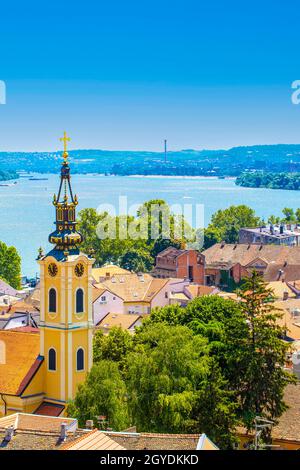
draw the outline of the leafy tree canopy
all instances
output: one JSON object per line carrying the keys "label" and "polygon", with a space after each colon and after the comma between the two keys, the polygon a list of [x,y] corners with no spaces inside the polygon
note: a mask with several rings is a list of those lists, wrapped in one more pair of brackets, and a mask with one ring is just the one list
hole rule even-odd
{"label": "leafy tree canopy", "polygon": [[7,246],[5,243],[0,241],[0,278],[16,289],[20,289],[21,273],[21,259],[15,247],[11,246]]}

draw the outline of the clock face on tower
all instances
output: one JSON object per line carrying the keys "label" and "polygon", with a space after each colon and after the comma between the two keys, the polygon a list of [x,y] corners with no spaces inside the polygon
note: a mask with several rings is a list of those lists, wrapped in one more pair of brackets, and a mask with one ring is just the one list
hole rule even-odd
{"label": "clock face on tower", "polygon": [[56,276],[57,272],[58,272],[58,268],[56,264],[54,263],[50,263],[48,267],[48,271],[49,275],[53,277]]}
{"label": "clock face on tower", "polygon": [[82,263],[78,263],[75,267],[75,273],[77,277],[81,277],[84,273],[84,265]]}

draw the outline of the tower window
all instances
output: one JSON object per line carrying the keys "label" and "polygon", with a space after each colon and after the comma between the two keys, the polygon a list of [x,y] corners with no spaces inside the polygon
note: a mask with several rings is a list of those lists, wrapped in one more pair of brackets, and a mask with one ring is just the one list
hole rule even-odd
{"label": "tower window", "polygon": [[74,221],[75,217],[74,218],[75,212],[74,214],[74,209],[69,209],[68,213],[69,221]]}
{"label": "tower window", "polygon": [[62,208],[58,208],[57,211],[57,219],[58,221],[62,221],[63,219],[63,212]]}
{"label": "tower window", "polygon": [[83,371],[84,369],[84,350],[81,348],[80,347],[77,351],[77,358],[76,356],[77,364],[77,371]]}
{"label": "tower window", "polygon": [[84,309],[84,295],[83,288],[82,290],[81,288],[76,291],[76,313],[83,313]]}
{"label": "tower window", "polygon": [[51,288],[49,291],[49,312],[54,313],[56,313],[56,305],[57,301],[56,296],[57,298],[56,291],[54,288]]}
{"label": "tower window", "polygon": [[56,371],[56,352],[54,348],[50,348],[48,354],[48,369],[51,371]]}

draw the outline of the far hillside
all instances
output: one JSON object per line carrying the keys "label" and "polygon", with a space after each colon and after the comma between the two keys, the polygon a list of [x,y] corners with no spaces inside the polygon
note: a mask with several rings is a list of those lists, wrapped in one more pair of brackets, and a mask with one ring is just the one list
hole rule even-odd
{"label": "far hillside", "polygon": [[[246,171],[250,172],[254,170],[279,173],[284,172],[300,172],[300,144],[282,144],[278,145],[267,145],[243,147],[235,147],[228,150],[197,150],[189,149],[177,151],[168,151],[166,163],[164,152],[132,151],[76,150],[69,151],[73,173],[94,173],[124,175],[170,175],[235,177]],[[0,168],[4,171],[19,171],[47,173],[56,173],[60,166],[61,152],[37,152],[33,153],[5,152],[0,153]]]}

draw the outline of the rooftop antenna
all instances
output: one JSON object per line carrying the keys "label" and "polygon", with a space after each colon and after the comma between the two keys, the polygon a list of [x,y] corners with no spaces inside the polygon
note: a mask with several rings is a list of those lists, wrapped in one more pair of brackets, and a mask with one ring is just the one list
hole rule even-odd
{"label": "rooftop antenna", "polygon": [[167,161],[167,141],[165,138],[164,143],[164,152],[165,164]]}

